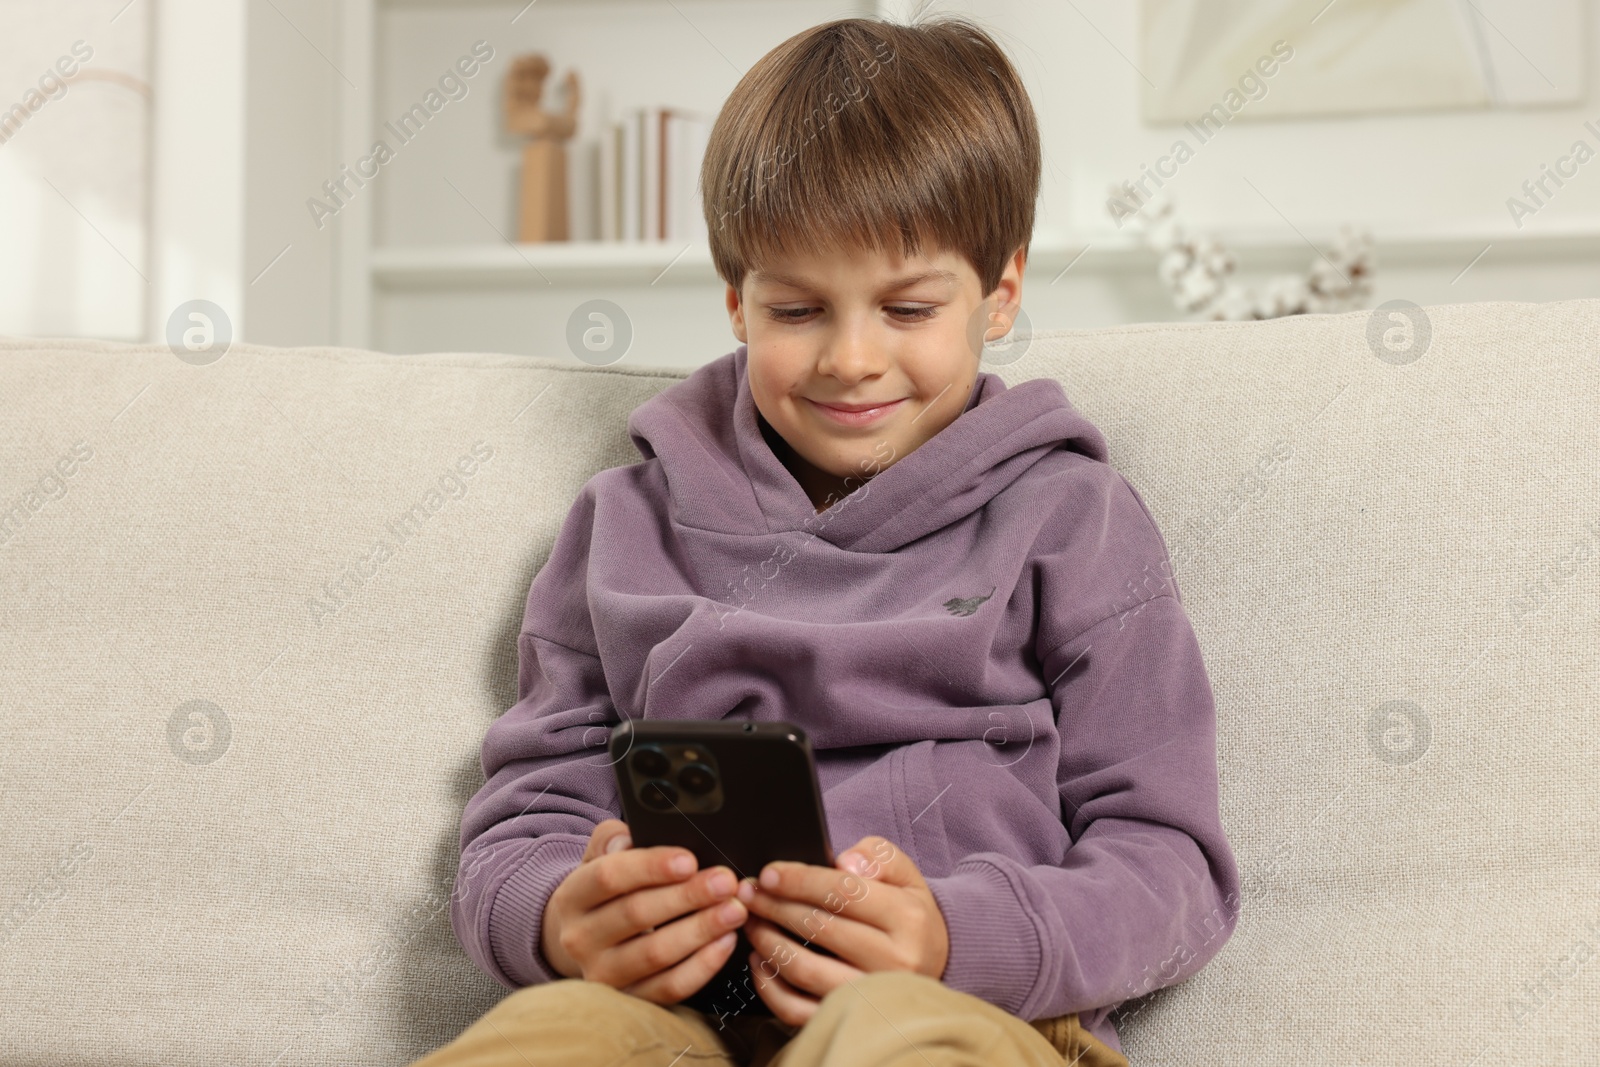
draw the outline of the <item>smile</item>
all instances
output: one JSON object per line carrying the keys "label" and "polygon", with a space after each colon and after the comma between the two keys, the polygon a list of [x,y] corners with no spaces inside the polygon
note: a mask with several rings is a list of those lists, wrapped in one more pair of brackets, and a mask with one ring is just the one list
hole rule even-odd
{"label": "smile", "polygon": [[853,427],[869,425],[876,422],[897,410],[905,402],[905,398],[862,409],[852,410],[833,406],[806,398],[807,402],[822,415],[840,425]]}

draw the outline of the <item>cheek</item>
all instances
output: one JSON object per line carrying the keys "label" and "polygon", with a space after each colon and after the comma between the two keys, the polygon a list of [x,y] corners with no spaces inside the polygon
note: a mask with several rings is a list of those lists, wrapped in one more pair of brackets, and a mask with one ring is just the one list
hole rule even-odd
{"label": "cheek", "polygon": [[789,383],[786,376],[769,367],[764,366],[758,369],[752,367],[748,372],[751,391],[762,407],[769,410],[782,402],[789,392]]}
{"label": "cheek", "polygon": [[752,391],[765,402],[776,404],[781,403],[801,392],[807,379],[808,362],[794,344],[764,340],[758,344],[753,340],[750,346],[752,357],[746,363]]}
{"label": "cheek", "polygon": [[786,438],[792,438],[805,417],[799,410],[804,401],[796,398],[798,387],[787,377],[770,369],[750,372],[749,386],[759,412],[770,425]]}
{"label": "cheek", "polygon": [[958,323],[953,326],[947,323],[936,335],[931,331],[919,353],[911,377],[918,395],[930,402],[944,390],[937,403],[941,408],[951,400],[952,394],[959,394],[964,402],[982,369],[980,355],[971,349],[963,324]]}

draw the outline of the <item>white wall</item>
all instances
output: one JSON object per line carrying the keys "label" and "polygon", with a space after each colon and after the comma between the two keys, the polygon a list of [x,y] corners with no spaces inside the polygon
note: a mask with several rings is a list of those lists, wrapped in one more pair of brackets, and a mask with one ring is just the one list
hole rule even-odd
{"label": "white wall", "polygon": [[342,69],[339,4],[321,0],[249,0],[248,11],[247,125],[245,186],[246,238],[243,250],[244,296],[251,342],[288,346],[332,343],[335,337],[336,230],[314,228],[303,203],[329,178],[338,140],[340,90],[358,74]]}
{"label": "white wall", "polygon": [[[1251,121],[1249,105],[1167,183],[1183,203],[1185,218],[1204,226],[1326,230],[1343,221],[1368,224],[1381,234],[1426,228],[1513,231],[1504,201],[1580,136],[1599,146],[1600,138],[1582,128],[1585,119],[1600,118],[1594,87],[1594,20],[1590,19],[1588,102],[1582,106],[1484,110]],[[1041,225],[1105,227],[1105,185],[1134,178],[1181,134],[1196,142],[1178,124],[1147,128],[1139,122],[1140,57],[1136,3],[1078,0],[1072,5],[984,0],[984,16],[1003,33],[1033,90],[1051,171]],[[1600,222],[1600,161],[1574,179],[1526,229],[1553,233],[1574,224]],[[1516,0],[1474,0],[1540,69],[1558,72],[1561,65],[1545,36],[1519,18]],[[1267,84],[1269,93],[1311,73],[1303,60],[1285,62]],[[1287,35],[1302,55],[1310,54],[1331,18]],[[1314,12],[1326,1],[1306,0],[1299,6]]]}
{"label": "white wall", "polygon": [[150,339],[164,338],[172,312],[190,300],[207,300],[219,306],[230,320],[232,337],[243,337],[248,324],[244,303],[245,175],[246,112],[244,74],[247,64],[245,0],[160,0],[155,15],[152,233],[154,261],[146,330]]}

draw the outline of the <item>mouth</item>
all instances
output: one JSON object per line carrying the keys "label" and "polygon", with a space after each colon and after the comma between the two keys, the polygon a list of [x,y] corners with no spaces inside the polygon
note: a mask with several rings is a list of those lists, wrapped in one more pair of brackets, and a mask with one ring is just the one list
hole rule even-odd
{"label": "mouth", "polygon": [[897,410],[905,402],[906,398],[886,401],[872,401],[855,404],[829,404],[806,398],[807,402],[824,417],[840,425],[849,426],[864,426],[877,422]]}

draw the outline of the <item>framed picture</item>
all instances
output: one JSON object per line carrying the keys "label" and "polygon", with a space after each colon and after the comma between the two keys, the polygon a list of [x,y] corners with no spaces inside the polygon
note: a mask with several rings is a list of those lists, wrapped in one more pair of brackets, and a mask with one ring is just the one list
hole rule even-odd
{"label": "framed picture", "polygon": [[1396,112],[1441,109],[1574,105],[1584,100],[1585,5],[1579,0],[1143,0],[1141,12],[1143,119],[1150,124],[1196,122],[1209,113],[1220,123],[1230,119]]}

